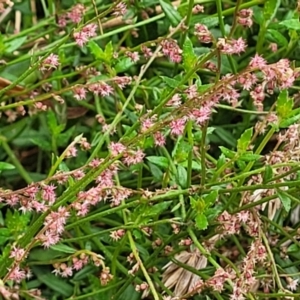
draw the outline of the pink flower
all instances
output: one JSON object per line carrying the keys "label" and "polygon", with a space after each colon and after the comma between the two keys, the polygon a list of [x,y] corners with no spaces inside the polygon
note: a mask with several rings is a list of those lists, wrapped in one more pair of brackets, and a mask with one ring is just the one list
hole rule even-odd
{"label": "pink flower", "polygon": [[49,56],[42,61],[40,68],[41,71],[47,71],[51,69],[57,69],[57,68],[60,64],[58,55],[51,53]]}
{"label": "pink flower", "polygon": [[217,48],[224,54],[232,55],[233,54],[240,54],[240,53],[245,51],[246,49],[246,45],[245,41],[241,38],[237,39],[238,40],[230,39],[232,40],[227,40],[223,38],[219,38],[217,44]]}
{"label": "pink flower", "polygon": [[296,291],[298,284],[299,279],[293,279],[295,280],[289,279],[291,280],[287,280],[288,282],[287,288],[292,291]]}
{"label": "pink flower", "polygon": [[122,143],[116,142],[118,143],[112,142],[111,142],[109,146],[109,149],[113,156],[114,157],[120,154],[126,150],[126,148]]}
{"label": "pink flower", "polygon": [[19,266],[16,266],[11,269],[8,269],[9,274],[7,278],[8,280],[12,280],[18,283],[19,283],[24,279],[26,278],[26,273],[25,271],[20,269]]}
{"label": "pink flower", "polygon": [[170,123],[171,134],[174,135],[178,136],[182,134],[183,134],[184,128],[185,128],[186,120],[185,118],[182,118],[175,120]]}
{"label": "pink flower", "polygon": [[131,83],[132,79],[132,78],[128,76],[125,76],[121,77],[115,77],[114,80],[115,84],[117,84],[120,89],[124,89],[125,87]]}
{"label": "pink flower", "polygon": [[92,23],[87,25],[82,28],[82,32],[89,38],[94,37],[97,35],[96,32],[98,26],[96,24]]}
{"label": "pink flower", "polygon": [[153,53],[152,50],[144,45],[141,46],[141,50],[143,53],[145,58],[147,59],[151,57],[152,57]]}
{"label": "pink flower", "polygon": [[131,61],[135,63],[136,62],[139,60],[139,56],[138,52],[132,52],[128,51],[124,54],[131,59]]}
{"label": "pink flower", "polygon": [[195,30],[194,34],[198,37],[198,40],[202,43],[211,43],[212,41],[212,36],[206,25],[201,24],[199,23],[196,24],[195,25]]}
{"label": "pink flower", "polygon": [[165,145],[166,143],[166,139],[164,135],[160,132],[156,132],[155,134],[154,132],[153,139],[154,137],[154,142],[155,146],[161,147]]}
{"label": "pink flower", "polygon": [[272,52],[277,52],[278,48],[278,45],[275,43],[270,43],[269,47],[268,47],[271,51]]}
{"label": "pink flower", "polygon": [[192,120],[196,120],[195,121],[197,125],[202,125],[207,121],[209,120],[211,113],[212,109],[211,108],[207,106],[204,106],[199,109],[193,109],[189,115]]}
{"label": "pink flower", "polygon": [[123,163],[128,166],[142,162],[145,155],[142,150],[132,151],[133,150],[126,152],[123,157]]}
{"label": "pink flower", "polygon": [[72,9],[71,11],[67,13],[67,16],[73,23],[78,24],[82,19],[82,17],[85,11],[85,7],[81,4],[76,4]]}
{"label": "pink flower", "polygon": [[25,249],[16,247],[17,246],[13,246],[9,256],[10,258],[14,258],[14,260],[19,262],[23,260],[27,255]]}
{"label": "pink flower", "polygon": [[73,36],[75,40],[75,41],[80,47],[84,47],[82,46],[87,43],[90,38],[96,36],[97,25],[95,24],[89,24],[84,27],[83,27],[81,31],[77,32],[74,33]]}
{"label": "pink flower", "polygon": [[56,188],[57,187],[52,184],[50,185],[43,185],[42,188],[42,196],[41,194],[42,199],[49,203],[51,205],[55,202],[56,198],[55,190]]}
{"label": "pink flower", "polygon": [[124,16],[126,14],[127,10],[126,4],[122,2],[119,3],[114,7],[112,15],[117,16]]}
{"label": "pink flower", "polygon": [[164,40],[161,42],[162,50],[162,51],[164,55],[169,57],[171,61],[177,63],[181,62],[182,58],[181,53],[182,55],[182,51],[175,40],[171,39],[167,39],[169,40]]}
{"label": "pink flower", "polygon": [[121,239],[124,235],[125,234],[125,230],[124,229],[120,229],[118,230],[112,231],[110,235],[110,237],[114,240],[112,241],[117,241]]}
{"label": "pink flower", "polygon": [[75,99],[79,101],[82,100],[86,99],[86,92],[87,92],[84,87],[76,87],[73,89],[74,97]]}
{"label": "pink flower", "polygon": [[166,106],[179,107],[181,104],[181,96],[177,93],[167,102]]}
{"label": "pink flower", "polygon": [[100,95],[99,94],[103,97],[108,96],[114,92],[112,91],[114,91],[112,87],[104,82],[97,82],[99,83],[94,83],[90,85],[89,85],[88,89],[96,95]]}
{"label": "pink flower", "polygon": [[260,69],[266,66],[267,64],[266,60],[261,56],[257,54],[255,54],[255,55],[251,60],[249,64],[249,67],[252,68],[256,68]]}
{"label": "pink flower", "polygon": [[190,86],[184,91],[187,96],[188,99],[190,100],[197,97],[198,95],[197,86],[195,84]]}

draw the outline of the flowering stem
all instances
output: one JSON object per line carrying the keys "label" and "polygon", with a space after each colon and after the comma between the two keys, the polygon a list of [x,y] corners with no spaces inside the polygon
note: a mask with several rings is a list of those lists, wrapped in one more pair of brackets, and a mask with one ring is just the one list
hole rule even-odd
{"label": "flowering stem", "polygon": [[33,66],[26,71],[20,76],[19,76],[17,80],[6,87],[0,90],[0,98],[7,92],[15,87],[26,78],[36,70],[37,70],[41,62],[49,55],[57,49],[59,49],[65,42],[69,37],[69,36],[71,34],[67,35],[63,38],[50,50],[44,51],[45,55],[38,60]]}
{"label": "flowering stem", "polygon": [[204,187],[206,180],[206,144],[206,138],[207,128],[208,124],[207,123],[203,126],[202,130],[201,143],[201,185]]}
{"label": "flowering stem", "polygon": [[67,154],[70,148],[74,147],[82,137],[84,135],[82,134],[78,135],[80,136],[75,137],[74,141],[68,146],[56,161],[53,166],[52,166],[48,175],[48,178],[54,175],[54,174],[56,170],[59,166],[62,161],[63,161]]}
{"label": "flowering stem", "polygon": [[128,236],[131,249],[136,260],[138,262],[141,269],[149,286],[150,289],[155,300],[160,300],[159,295],[158,295],[154,285],[146,269],[143,264],[143,263],[138,254],[138,252],[134,241],[132,235],[130,231],[128,231],[127,234]]}
{"label": "flowering stem", "polygon": [[[218,17],[219,21],[219,24],[222,35],[225,39],[226,36],[226,33],[223,18],[222,5],[222,1],[220,0],[216,0],[217,12]],[[233,73],[236,74],[237,72],[233,59],[231,55],[227,55],[227,57],[228,59]]]}
{"label": "flowering stem", "polygon": [[269,246],[269,243],[263,231],[263,230],[260,229],[260,234],[263,240],[268,253],[269,258],[271,262],[271,266],[273,271],[273,275],[275,276],[275,279],[280,290],[284,291],[284,289],[281,283],[281,281],[277,270],[276,263],[274,259],[273,254]]}
{"label": "flowering stem", "polygon": [[192,167],[193,151],[193,147],[194,143],[192,131],[192,122],[190,121],[188,121],[187,126],[187,130],[188,142],[191,148],[191,150],[188,154],[188,158],[187,175],[187,187],[190,187],[192,182],[191,178],[192,176]]}

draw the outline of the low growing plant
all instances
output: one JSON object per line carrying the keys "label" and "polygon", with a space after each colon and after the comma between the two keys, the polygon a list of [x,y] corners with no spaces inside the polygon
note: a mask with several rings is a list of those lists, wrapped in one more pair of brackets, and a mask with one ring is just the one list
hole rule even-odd
{"label": "low growing plant", "polygon": [[0,96],[1,100],[0,155],[1,204],[0,227],[0,294],[3,299],[103,299],[132,300],[145,298],[159,300],[200,299],[297,299],[299,295],[299,186],[300,182],[299,101],[299,4],[294,1],[264,0],[240,1],[178,1],[158,0],[126,1],[24,0],[19,2],[3,1],[0,14],[1,37]]}

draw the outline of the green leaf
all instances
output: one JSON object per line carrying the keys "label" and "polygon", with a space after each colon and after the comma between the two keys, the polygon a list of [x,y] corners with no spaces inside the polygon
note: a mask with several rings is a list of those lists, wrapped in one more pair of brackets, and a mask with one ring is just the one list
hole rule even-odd
{"label": "green leaf", "polygon": [[279,25],[283,26],[287,29],[292,30],[300,30],[300,23],[298,19],[288,19],[290,20],[285,20],[279,23]]}
{"label": "green leaf", "polygon": [[277,103],[276,108],[277,113],[280,118],[280,120],[285,119],[289,116],[292,111],[293,106],[294,104],[292,99],[290,98],[288,98],[288,91],[286,90],[282,90],[279,95],[277,99]]}
{"label": "green leaf", "polygon": [[72,280],[76,281],[80,281],[88,277],[92,274],[96,272],[99,269],[93,265],[86,265],[84,268],[77,272],[75,274],[72,279]]}
{"label": "green leaf", "polygon": [[[201,170],[201,166],[198,162],[194,161],[192,161],[192,170],[202,171]],[[182,161],[184,162],[180,162],[179,164],[184,167],[187,168],[188,166],[188,161]]]}
{"label": "green leaf", "polygon": [[175,162],[179,163],[187,160],[189,154],[192,149],[192,145],[191,145],[181,137],[182,138],[179,138],[172,152],[172,158],[173,158]]}
{"label": "green leaf", "polygon": [[287,253],[298,252],[299,251],[299,247],[295,244],[293,244],[289,246],[287,250]]}
{"label": "green leaf", "polygon": [[276,14],[281,2],[281,0],[267,0],[264,4],[264,11],[263,16],[264,14],[265,27],[267,27],[271,21],[272,21]]}
{"label": "green leaf", "polygon": [[200,23],[204,25],[209,29],[218,25],[219,23],[219,19],[218,17],[206,16],[205,17],[201,16],[197,21],[196,17],[193,22],[192,22],[194,26],[196,23]]}
{"label": "green leaf", "polygon": [[266,38],[272,42],[274,42],[279,45],[282,46],[286,46],[288,45],[288,41],[287,40],[279,31],[272,29],[268,29],[267,31]]}
{"label": "green leaf", "polygon": [[167,167],[168,169],[169,163],[169,162],[167,158],[166,157],[158,156],[150,156],[146,157],[148,161],[149,161],[154,164],[166,169]]}
{"label": "green leaf", "polygon": [[105,59],[108,63],[113,57],[114,50],[113,48],[112,41],[110,41],[105,47]]}
{"label": "green leaf", "polygon": [[217,200],[218,196],[218,190],[214,190],[212,191],[208,194],[204,196],[203,197],[204,200],[207,208],[209,206],[211,205]]}
{"label": "green leaf", "polygon": [[147,217],[152,216],[157,216],[159,215],[169,207],[173,201],[166,201],[159,203],[149,207],[149,208],[146,209],[143,215]]}
{"label": "green leaf", "polygon": [[283,206],[287,213],[288,212],[289,212],[291,208],[291,200],[289,196],[284,192],[279,189],[277,191],[279,198],[280,199]]}
{"label": "green leaf", "polygon": [[65,297],[69,297],[72,295],[73,291],[73,287],[61,278],[60,278],[49,272],[46,272],[45,267],[40,267],[32,266],[33,273],[37,276],[38,280],[45,284],[47,286]]}
{"label": "green leaf", "polygon": [[45,151],[50,151],[48,150],[52,148],[52,147],[50,142],[44,138],[43,137],[39,137],[35,138],[31,138],[30,140],[33,144],[37,145],[40,148]]}
{"label": "green leaf", "polygon": [[160,76],[161,79],[170,87],[175,89],[176,87],[176,90],[179,86],[180,81],[176,80],[175,79],[164,76]]}
{"label": "green leaf", "polygon": [[50,247],[51,249],[65,253],[75,253],[76,251],[75,249],[63,244],[57,244],[55,245],[54,245]]}
{"label": "green leaf", "polygon": [[31,251],[30,250],[29,259],[31,261],[35,261],[46,262],[50,260],[53,260],[60,257],[61,259],[62,255],[62,252],[57,251],[53,249],[35,248]]}
{"label": "green leaf", "polygon": [[12,211],[9,208],[6,213],[5,219],[5,223],[7,227],[10,231],[12,236],[17,236],[22,233],[23,233],[27,230],[27,226],[30,220],[30,213],[23,214],[19,213],[20,212],[16,210]]}
{"label": "green leaf", "polygon": [[14,39],[7,44],[5,44],[5,52],[10,54],[16,50],[23,45],[23,44],[26,40],[27,39],[27,35],[17,38]]}
{"label": "green leaf", "polygon": [[252,127],[248,129],[241,135],[241,136],[237,143],[237,151],[241,154],[247,151],[248,148],[250,144],[253,133],[253,129]]}
{"label": "green leaf", "polygon": [[124,57],[120,59],[115,66],[114,69],[117,74],[123,72],[127,71],[129,69],[136,64],[128,57]]}
{"label": "green leaf", "polygon": [[104,52],[101,48],[95,41],[91,40],[88,43],[88,47],[90,48],[91,52],[94,56],[96,59],[97,60],[101,60],[106,61],[105,54]]}
{"label": "green leaf", "polygon": [[56,115],[53,110],[48,110],[47,115],[47,123],[49,128],[52,135],[56,137],[56,136],[60,134],[63,130],[65,126],[64,124],[58,124],[57,120]]}
{"label": "green leaf", "polygon": [[186,38],[183,47],[183,64],[184,68],[186,71],[191,70],[194,66],[197,60],[197,56],[195,55],[193,47],[193,43],[191,41],[187,36]]}
{"label": "green leaf", "polygon": [[153,164],[150,162],[148,162],[148,164],[150,171],[154,178],[157,182],[161,182],[163,178],[163,173],[159,167],[154,164]]}
{"label": "green leaf", "polygon": [[182,19],[181,15],[179,13],[169,1],[165,0],[159,0],[159,2],[161,6],[163,11],[170,22],[174,27],[178,25]]}
{"label": "green leaf", "polygon": [[224,153],[222,153],[219,158],[217,162],[216,168],[217,170],[221,168],[226,162],[226,155],[225,157]]}
{"label": "green leaf", "polygon": [[183,188],[187,188],[187,172],[185,168],[183,166],[179,165],[177,167],[177,183]]}
{"label": "green leaf", "polygon": [[270,181],[273,177],[273,170],[271,166],[270,165],[266,165],[265,170],[263,177],[263,183],[266,183]]}
{"label": "green leaf", "polygon": [[247,162],[256,161],[262,158],[264,156],[257,154],[255,154],[251,151],[249,151],[244,153],[237,159]]}
{"label": "green leaf", "polygon": [[196,224],[197,228],[201,230],[205,230],[208,226],[208,222],[206,216],[203,214],[198,214],[195,219]]}
{"label": "green leaf", "polygon": [[229,159],[233,159],[236,155],[236,152],[233,151],[228,149],[228,148],[221,146],[219,146],[219,147],[221,151],[225,156],[226,157],[231,158]]}
{"label": "green leaf", "polygon": [[15,169],[15,166],[9,163],[4,162],[0,162],[0,171],[7,170]]}

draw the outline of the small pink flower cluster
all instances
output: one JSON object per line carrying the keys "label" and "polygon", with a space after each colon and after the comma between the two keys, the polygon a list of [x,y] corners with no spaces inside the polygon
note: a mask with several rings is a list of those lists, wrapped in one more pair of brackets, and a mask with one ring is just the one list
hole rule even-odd
{"label": "small pink flower cluster", "polygon": [[109,149],[111,153],[114,157],[120,154],[123,154],[123,158],[122,161],[125,165],[129,166],[132,165],[137,164],[143,161],[143,159],[145,156],[144,152],[140,149],[136,150],[129,149],[125,147],[122,143],[118,142],[111,142],[109,146]]}
{"label": "small pink flower cluster", "polygon": [[59,64],[59,59],[58,55],[51,53],[49,56],[42,61],[39,69],[42,71],[48,71],[52,69],[57,69],[60,63]]}
{"label": "small pink flower cluster", "polygon": [[60,239],[61,234],[64,232],[64,227],[70,214],[66,207],[59,207],[57,212],[53,211],[45,218],[44,223],[44,227],[45,231],[36,237],[40,241],[41,241],[44,247],[47,248],[58,243]]}
{"label": "small pink flower cluster", "polygon": [[220,228],[223,233],[223,237],[225,235],[239,234],[240,232],[241,227],[243,224],[246,231],[249,235],[253,237],[257,237],[259,233],[259,225],[260,225],[253,215],[253,214],[248,211],[242,211],[234,215],[229,214],[226,210],[218,217],[218,221],[220,222]]}
{"label": "small pink flower cluster", "polygon": [[[114,90],[112,86],[108,84],[104,81],[97,81],[99,82],[85,84],[88,86],[88,90],[97,96],[99,95],[103,97],[109,96],[110,95],[114,93]],[[80,86],[76,85],[73,89],[73,96],[76,100],[80,101],[81,100],[85,100],[87,96],[87,91],[84,85]],[[132,82],[132,78],[128,76],[124,76],[120,77],[118,76],[111,79],[111,81],[117,85],[120,89],[123,89]]]}
{"label": "small pink flower cluster", "polygon": [[253,24],[252,15],[253,17],[253,11],[250,9],[243,9],[238,12],[238,14],[237,23],[243,26],[244,27],[248,27],[250,28]]}
{"label": "small pink flower cluster", "polygon": [[210,43],[214,40],[213,39],[212,35],[206,26],[202,24],[198,23],[196,24],[195,25],[195,33],[194,31],[195,36],[197,36],[199,41],[202,43]]}
{"label": "small pink flower cluster", "polygon": [[246,48],[246,44],[244,40],[241,37],[236,40],[234,39],[230,39],[228,40],[224,38],[219,38],[216,45],[218,49],[219,49],[221,53],[229,55],[238,54],[245,52]]}
{"label": "small pink flower cluster", "polygon": [[92,23],[85,26],[79,31],[74,33],[73,36],[78,46],[83,47],[89,40],[91,38],[96,36],[97,25]]}
{"label": "small pink flower cluster", "polygon": [[176,40],[170,39],[166,39],[161,42],[162,50],[163,54],[168,57],[169,57],[171,61],[176,63],[180,63],[182,59],[182,51],[178,45]]}
{"label": "small pink flower cluster", "polygon": [[85,8],[83,4],[76,4],[69,12],[60,16],[59,17],[58,24],[60,27],[64,27],[66,26],[68,21],[70,20],[72,22],[76,24],[80,23],[83,17],[85,10]]}
{"label": "small pink flower cluster", "polygon": [[127,8],[125,3],[124,2],[119,2],[113,9],[113,13],[111,14],[117,17],[120,16],[125,16],[126,12],[127,12]]}

